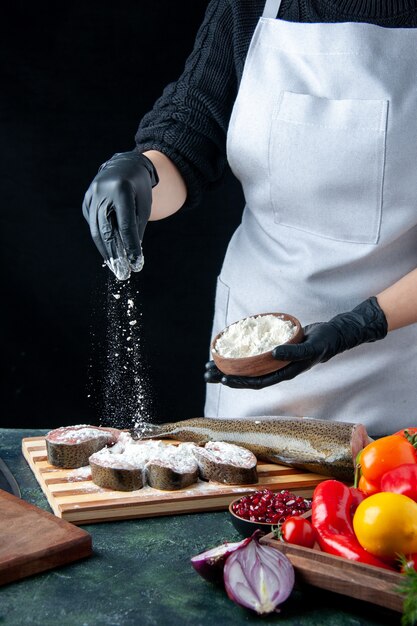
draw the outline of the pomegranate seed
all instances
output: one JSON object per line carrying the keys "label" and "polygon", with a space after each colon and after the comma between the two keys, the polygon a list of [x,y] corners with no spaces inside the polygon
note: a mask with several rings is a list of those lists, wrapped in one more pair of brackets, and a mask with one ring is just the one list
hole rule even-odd
{"label": "pomegranate seed", "polygon": [[296,496],[287,490],[282,490],[276,494],[268,489],[263,489],[248,495],[244,496],[233,505],[233,511],[240,517],[254,521],[264,522],[274,524],[284,521],[289,515],[299,515],[311,508],[311,500]]}

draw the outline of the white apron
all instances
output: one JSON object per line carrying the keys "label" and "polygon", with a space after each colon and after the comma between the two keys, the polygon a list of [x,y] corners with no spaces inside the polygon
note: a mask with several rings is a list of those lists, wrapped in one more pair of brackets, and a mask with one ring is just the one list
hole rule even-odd
{"label": "white apron", "polygon": [[[362,23],[293,23],[275,19],[281,0],[268,0],[251,42],[227,135],[228,160],[235,175],[241,182],[246,202],[242,222],[231,239],[218,281],[213,336],[224,327],[248,315],[272,311],[288,312],[298,317],[303,325],[327,320],[386,288],[417,266],[417,29],[386,28]],[[205,416],[236,417],[267,415],[307,416],[364,423],[371,435],[385,434],[417,422],[417,324],[390,333],[384,340],[355,348],[288,381],[262,390],[234,390],[219,384],[208,384]]]}

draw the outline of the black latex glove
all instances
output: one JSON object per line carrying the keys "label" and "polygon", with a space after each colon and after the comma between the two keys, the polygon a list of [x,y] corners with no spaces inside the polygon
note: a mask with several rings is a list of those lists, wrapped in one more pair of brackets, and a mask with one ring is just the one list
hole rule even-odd
{"label": "black latex glove", "polygon": [[387,320],[375,297],[371,297],[360,304],[349,312],[337,315],[328,322],[323,322],[307,325],[304,329],[304,338],[301,343],[277,346],[273,351],[273,357],[278,360],[291,361],[287,366],[275,372],[260,377],[242,377],[223,375],[212,360],[206,364],[205,381],[211,383],[221,383],[232,388],[241,388],[260,389],[283,381],[292,379],[301,373],[308,370],[318,363],[327,361],[336,355],[363,343],[376,341],[385,337],[387,333]]}
{"label": "black latex glove", "polygon": [[92,237],[99,251],[107,264],[119,280],[125,280],[129,278],[131,271],[141,271],[143,264],[143,257],[141,244],[146,225],[150,216],[152,199],[152,187],[158,183],[158,176],[151,161],[136,150],[123,153],[117,153],[100,167],[85,195],[83,203],[83,215],[89,224]]}

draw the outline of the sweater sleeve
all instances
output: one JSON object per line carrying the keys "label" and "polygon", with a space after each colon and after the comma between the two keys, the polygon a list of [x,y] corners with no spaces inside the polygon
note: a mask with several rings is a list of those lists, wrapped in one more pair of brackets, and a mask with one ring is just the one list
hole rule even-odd
{"label": "sweater sleeve", "polygon": [[198,31],[192,52],[186,61],[184,71],[177,81],[168,85],[151,110],[142,119],[135,137],[138,151],[157,150],[165,154],[175,163],[182,175],[187,188],[187,198],[183,208],[194,208],[199,202],[203,191],[221,179],[226,167],[226,133],[233,105],[237,92],[237,79],[234,61],[233,34],[233,13],[229,0],[210,0],[203,22]]}

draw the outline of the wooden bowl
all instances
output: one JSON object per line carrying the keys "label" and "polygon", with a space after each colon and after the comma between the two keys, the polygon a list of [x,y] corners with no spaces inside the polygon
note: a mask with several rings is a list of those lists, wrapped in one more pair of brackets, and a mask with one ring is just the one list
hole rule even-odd
{"label": "wooden bowl", "polygon": [[[289,361],[280,361],[273,358],[272,354],[272,350],[257,355],[239,358],[222,357],[215,349],[216,342],[226,329],[223,329],[213,340],[211,346],[211,351],[212,357],[216,365],[221,372],[227,375],[246,376],[261,376],[278,370],[288,365]],[[250,316],[251,317],[258,317],[268,315],[273,315],[292,322],[295,327],[295,331],[291,339],[281,345],[296,344],[303,340],[304,334],[303,329],[298,319],[291,315],[284,313],[262,313],[262,314]]]}

